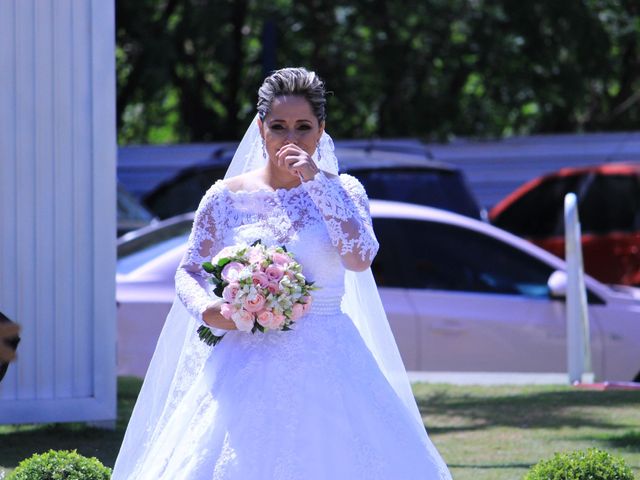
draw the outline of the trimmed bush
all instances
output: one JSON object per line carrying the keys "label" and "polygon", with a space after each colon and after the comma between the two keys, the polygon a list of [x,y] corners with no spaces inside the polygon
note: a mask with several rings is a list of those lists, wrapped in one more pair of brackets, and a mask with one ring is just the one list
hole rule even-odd
{"label": "trimmed bush", "polygon": [[584,451],[575,451],[567,453],[556,453],[553,458],[541,461],[532,467],[525,476],[523,480],[633,480],[634,476],[630,467],[625,464],[624,460],[620,457],[613,456],[606,452],[598,449],[594,448]]}
{"label": "trimmed bush", "polygon": [[111,475],[111,469],[107,468],[95,457],[89,458],[82,456],[75,451],[58,450],[52,450],[42,454],[36,454],[20,462],[16,469],[8,476],[6,480],[109,480]]}

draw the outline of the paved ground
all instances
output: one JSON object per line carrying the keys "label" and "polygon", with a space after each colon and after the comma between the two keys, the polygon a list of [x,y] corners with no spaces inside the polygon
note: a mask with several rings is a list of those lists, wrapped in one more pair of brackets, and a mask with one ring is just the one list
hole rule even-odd
{"label": "paved ground", "polygon": [[509,372],[501,373],[461,372],[430,372],[410,371],[408,374],[411,382],[442,383],[464,385],[530,385],[559,384],[570,385],[567,373],[513,373]]}

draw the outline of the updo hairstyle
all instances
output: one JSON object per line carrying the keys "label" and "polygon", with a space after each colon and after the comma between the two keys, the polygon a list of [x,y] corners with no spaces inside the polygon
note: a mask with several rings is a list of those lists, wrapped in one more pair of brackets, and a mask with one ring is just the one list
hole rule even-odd
{"label": "updo hairstyle", "polygon": [[324,83],[314,72],[306,70],[305,68],[300,67],[298,68],[284,68],[276,71],[266,78],[263,83],[258,92],[258,97],[257,108],[260,119],[263,120],[269,112],[274,99],[280,96],[286,96],[290,95],[303,97],[308,101],[314,114],[321,124],[326,118],[325,107],[326,103]]}

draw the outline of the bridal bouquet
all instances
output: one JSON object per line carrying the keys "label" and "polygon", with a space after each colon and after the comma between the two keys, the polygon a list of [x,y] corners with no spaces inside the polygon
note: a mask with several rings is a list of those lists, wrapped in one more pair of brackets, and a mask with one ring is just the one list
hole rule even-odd
{"label": "bridal bouquet", "polygon": [[[307,281],[302,273],[302,267],[287,250],[285,246],[275,246],[267,247],[258,240],[249,246],[234,246],[226,247],[215,256],[212,261],[203,263],[202,268],[211,275],[210,281],[214,286],[213,293],[224,300],[221,306],[221,315],[233,321],[238,330],[254,333],[269,330],[290,330],[292,324],[308,311],[312,302],[311,291],[317,289],[312,282]],[[216,336],[207,326],[201,326],[198,330],[199,338],[209,345],[215,346],[224,336]]]}

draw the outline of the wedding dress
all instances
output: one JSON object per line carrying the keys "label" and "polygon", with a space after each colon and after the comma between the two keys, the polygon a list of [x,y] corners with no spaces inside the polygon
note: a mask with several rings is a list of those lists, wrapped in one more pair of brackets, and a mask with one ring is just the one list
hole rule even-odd
{"label": "wedding dress", "polygon": [[[179,299],[170,315],[182,315],[202,324],[202,312],[213,303],[201,264],[226,246],[252,243],[259,238],[265,245],[285,245],[303,267],[303,275],[321,289],[314,290],[311,310],[294,324],[293,330],[250,333],[230,330],[213,349],[189,335],[176,359],[170,349],[155,352],[153,372],[146,377],[143,391],[167,382],[161,371],[176,372],[170,383],[170,392],[154,392],[159,401],[148,399],[135,410],[114,470],[113,480],[269,480],[450,479],[450,473],[426,434],[424,426],[390,383],[359,330],[344,310],[345,272],[341,256],[355,252],[363,259],[373,259],[379,246],[372,229],[366,193],[356,178],[345,174],[334,176],[319,172],[314,179],[288,190],[232,191],[220,180],[204,195],[196,214],[185,257],[175,277]],[[171,324],[164,331],[158,345],[172,343]],[[180,350],[182,338],[175,338],[174,350]]]}

